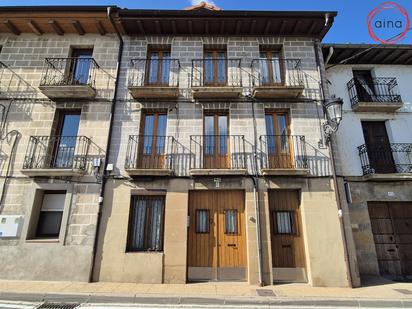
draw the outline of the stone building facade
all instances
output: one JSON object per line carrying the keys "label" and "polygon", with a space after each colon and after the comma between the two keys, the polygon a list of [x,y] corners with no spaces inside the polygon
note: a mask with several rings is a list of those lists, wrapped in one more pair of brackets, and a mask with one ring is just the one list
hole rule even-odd
{"label": "stone building facade", "polygon": [[399,280],[403,280],[409,276],[411,271],[410,237],[412,233],[410,221],[412,208],[411,183],[411,110],[412,93],[409,84],[411,73],[411,60],[412,51],[410,46],[397,46],[338,44],[326,44],[322,47],[326,63],[326,76],[330,83],[330,93],[344,99],[343,119],[336,137],[336,151],[341,164],[337,172],[340,179],[342,202],[348,206],[350,217],[350,225],[353,235],[358,270],[361,276],[370,275],[380,275]]}

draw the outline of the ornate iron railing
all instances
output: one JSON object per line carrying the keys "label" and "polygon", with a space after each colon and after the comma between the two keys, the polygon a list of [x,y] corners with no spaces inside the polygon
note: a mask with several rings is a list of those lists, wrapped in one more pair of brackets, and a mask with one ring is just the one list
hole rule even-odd
{"label": "ornate iron railing", "polygon": [[191,82],[192,87],[206,87],[210,86],[223,87],[227,86],[230,87],[242,87],[241,59],[232,59],[222,58],[218,59],[192,59]]}
{"label": "ornate iron railing", "polygon": [[253,59],[251,63],[251,83],[253,87],[260,86],[273,86],[277,85],[281,86],[298,87],[304,87],[304,80],[301,65],[301,59],[275,59],[260,58],[258,59]]}
{"label": "ornate iron railing", "polygon": [[95,89],[97,71],[101,68],[93,58],[68,57],[70,58],[45,58],[45,65],[41,81],[39,86],[63,86],[84,85],[88,85]]}
{"label": "ornate iron railing", "polygon": [[86,170],[88,159],[91,141],[88,137],[82,136],[31,136],[29,140],[28,146],[24,160],[23,169],[75,169]]}
{"label": "ornate iron railing", "polygon": [[176,147],[174,138],[170,136],[144,135],[130,135],[127,148],[125,165],[125,169],[172,169],[173,157]]}
{"label": "ornate iron railing", "polygon": [[259,139],[260,143],[261,157],[261,169],[308,169],[308,160],[306,148],[305,136],[297,135],[262,135]]}
{"label": "ornate iron railing", "polygon": [[412,143],[391,143],[389,148],[382,145],[377,145],[372,147],[368,147],[364,144],[358,147],[358,151],[360,158],[362,169],[364,175],[378,173],[412,173]]}
{"label": "ornate iron railing", "polygon": [[191,154],[190,169],[247,169],[245,146],[245,140],[243,135],[192,135],[190,138],[190,148]]}
{"label": "ornate iron railing", "polygon": [[371,81],[362,80],[358,78],[354,78],[350,80],[347,84],[351,105],[353,106],[360,102],[379,102],[386,103],[403,102],[400,95],[396,78],[390,77],[380,77],[378,78],[372,78]]}
{"label": "ornate iron railing", "polygon": [[131,87],[153,86],[174,87],[179,87],[179,81],[180,63],[178,59],[132,59],[131,64],[128,84],[130,88]]}

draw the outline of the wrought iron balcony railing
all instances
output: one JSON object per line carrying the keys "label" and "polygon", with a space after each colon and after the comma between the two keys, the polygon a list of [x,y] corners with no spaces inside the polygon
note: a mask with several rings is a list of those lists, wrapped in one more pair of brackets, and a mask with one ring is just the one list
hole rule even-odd
{"label": "wrought iron balcony railing", "polygon": [[306,148],[305,136],[297,135],[264,135],[259,137],[260,143],[260,148],[262,152],[261,157],[261,169],[308,169],[308,160]]}
{"label": "wrought iron balcony railing", "polygon": [[260,58],[258,59],[253,59],[251,65],[251,83],[253,87],[260,86],[260,87],[269,86],[279,86],[300,87],[304,87],[304,80],[301,65],[301,59],[275,59]]}
{"label": "wrought iron balcony railing", "polygon": [[400,95],[396,78],[390,77],[380,77],[378,78],[373,78],[369,81],[363,80],[356,78],[351,79],[347,84],[349,94],[352,107],[360,102],[371,102],[392,103],[403,102]]}
{"label": "wrought iron balcony railing", "polygon": [[88,137],[82,136],[31,136],[29,140],[28,146],[24,160],[23,169],[69,169],[86,170],[88,159],[91,141]]}
{"label": "wrought iron balcony railing", "polygon": [[245,146],[245,140],[243,135],[192,135],[190,138],[190,146],[191,156],[190,169],[241,169],[247,169]]}
{"label": "wrought iron balcony railing", "polygon": [[192,87],[242,87],[241,59],[234,59],[221,58],[217,59],[192,59],[191,82]]}
{"label": "wrought iron balcony railing", "polygon": [[131,169],[172,169],[173,155],[175,151],[175,139],[170,136],[144,135],[130,135],[127,148],[125,167],[126,170]]}
{"label": "wrought iron balcony railing", "polygon": [[412,173],[412,143],[391,143],[389,148],[382,145],[378,145],[371,147],[364,144],[358,147],[359,154],[363,173],[365,175],[379,173],[385,174],[390,173]]}
{"label": "wrought iron balcony railing", "polygon": [[92,58],[68,57],[70,58],[45,58],[45,65],[41,81],[39,86],[62,86],[87,85],[93,88],[95,88],[97,72],[100,68],[96,61]]}
{"label": "wrought iron balcony railing", "polygon": [[129,77],[129,81],[128,83],[129,87],[148,87],[152,86],[167,87],[179,87],[179,81],[180,63],[178,59],[132,59],[131,64]]}

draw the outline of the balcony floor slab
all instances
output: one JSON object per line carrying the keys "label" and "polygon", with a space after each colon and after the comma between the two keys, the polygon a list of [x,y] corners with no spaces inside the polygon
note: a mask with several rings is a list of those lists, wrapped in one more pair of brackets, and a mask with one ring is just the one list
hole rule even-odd
{"label": "balcony floor slab", "polygon": [[362,176],[362,181],[373,181],[377,182],[382,181],[411,181],[412,179],[412,173],[391,173],[387,174],[370,174]]}
{"label": "balcony floor slab", "polygon": [[236,175],[240,176],[243,175],[247,175],[247,169],[191,169],[190,171],[190,175],[195,176],[229,176]]}
{"label": "balcony floor slab", "polygon": [[57,85],[55,86],[39,86],[40,91],[50,99],[92,99],[96,97],[96,90],[92,87],[88,85]]}
{"label": "balcony floor slab", "polygon": [[38,168],[40,169],[22,169],[21,172],[26,175],[30,177],[70,177],[83,176],[85,173],[85,171],[81,169],[55,169],[51,168],[47,169],[47,168],[42,169]]}
{"label": "balcony floor slab", "polygon": [[305,169],[285,168],[268,168],[266,169],[262,169],[261,171],[263,176],[305,176],[309,174],[309,169]]}
{"label": "balcony floor slab", "polygon": [[170,169],[135,169],[131,168],[129,169],[125,169],[127,173],[131,176],[155,176],[160,177],[171,176],[173,173],[174,172]]}
{"label": "balcony floor slab", "polygon": [[164,99],[175,99],[179,97],[179,88],[177,87],[172,87],[164,86],[166,87],[156,86],[129,86],[128,89],[134,99],[155,99],[159,98]]}
{"label": "balcony floor slab", "polygon": [[394,112],[399,109],[403,106],[403,102],[359,102],[357,103],[352,105],[352,110],[358,112]]}
{"label": "balcony floor slab", "polygon": [[297,98],[301,96],[303,92],[304,88],[303,86],[284,86],[278,85],[280,86],[262,86],[254,87],[253,90],[253,96],[256,98],[261,99],[284,98]]}
{"label": "balcony floor slab", "polygon": [[221,87],[206,86],[204,87],[192,87],[193,95],[194,99],[232,99],[239,98],[242,92],[242,88],[240,87],[229,87],[231,86]]}

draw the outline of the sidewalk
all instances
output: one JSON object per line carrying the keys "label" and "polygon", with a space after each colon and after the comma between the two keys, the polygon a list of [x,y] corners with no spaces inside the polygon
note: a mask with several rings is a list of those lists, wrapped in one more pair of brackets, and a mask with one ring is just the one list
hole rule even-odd
{"label": "sidewalk", "polygon": [[267,286],[261,288],[243,283],[226,282],[214,283],[172,284],[152,284],[110,283],[100,282],[96,283],[25,281],[0,281],[0,300],[13,300],[17,301],[42,302],[108,303],[151,304],[164,304],[175,305],[179,304],[204,305],[227,305],[227,304],[272,306],[276,305],[289,306],[303,305],[308,306],[375,307],[412,307],[412,283],[397,283],[378,278],[371,278],[365,282],[363,287],[354,289],[344,288],[330,288],[312,287],[306,284],[287,284]]}

